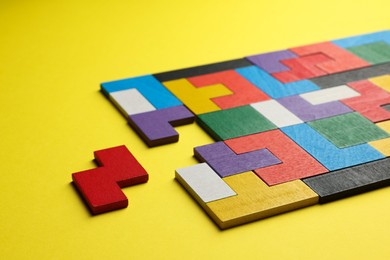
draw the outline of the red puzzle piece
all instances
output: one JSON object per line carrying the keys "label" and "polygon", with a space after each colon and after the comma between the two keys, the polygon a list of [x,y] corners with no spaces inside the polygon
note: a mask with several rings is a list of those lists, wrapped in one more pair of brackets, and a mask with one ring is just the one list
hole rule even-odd
{"label": "red puzzle piece", "polygon": [[351,98],[342,100],[342,102],[354,110],[358,112],[370,120],[374,123],[390,119],[390,112],[380,106],[390,104],[390,94],[381,88],[377,86],[371,82],[366,80],[359,81],[346,84],[361,94],[361,96]]}
{"label": "red puzzle piece", "polygon": [[211,99],[216,105],[222,109],[226,109],[241,106],[247,105],[253,103],[270,99],[267,95],[240,75],[234,70],[225,71],[187,78],[194,86],[199,87],[203,87],[218,84],[222,84],[233,92],[235,94],[213,98]]}
{"label": "red puzzle piece", "polygon": [[120,188],[146,182],[148,181],[148,174],[135,158],[125,146],[119,146],[94,152],[95,160],[100,167],[71,174],[74,183],[93,214],[98,214],[118,209],[127,207],[128,203],[127,198]]}
{"label": "red puzzle piece", "polygon": [[264,168],[256,169],[255,173],[265,181],[269,185],[274,185],[319,174],[327,172],[329,171],[304,150],[282,132],[279,130],[274,130],[228,140],[224,141],[235,153],[239,154],[266,148],[282,162],[281,164],[272,165]]}

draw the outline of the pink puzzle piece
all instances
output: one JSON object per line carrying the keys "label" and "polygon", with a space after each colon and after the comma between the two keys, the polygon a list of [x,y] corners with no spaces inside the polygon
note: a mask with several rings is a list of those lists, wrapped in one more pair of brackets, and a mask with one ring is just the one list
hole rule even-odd
{"label": "pink puzzle piece", "polygon": [[119,146],[94,152],[95,160],[100,167],[71,174],[72,176],[73,182],[93,214],[98,214],[118,209],[127,207],[128,203],[128,199],[122,191],[121,188],[146,182],[148,181],[148,174],[141,165],[125,146]]}

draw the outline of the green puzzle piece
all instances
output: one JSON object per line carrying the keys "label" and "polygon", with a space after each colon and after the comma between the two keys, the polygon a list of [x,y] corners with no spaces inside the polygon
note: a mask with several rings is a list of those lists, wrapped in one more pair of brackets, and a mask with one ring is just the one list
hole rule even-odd
{"label": "green puzzle piece", "polygon": [[233,109],[221,110],[199,115],[198,120],[199,125],[205,129],[213,138],[219,141],[252,134],[266,131],[278,128],[277,127],[252,107],[250,106],[240,106],[242,107],[231,108]]}
{"label": "green puzzle piece", "polygon": [[385,42],[375,42],[373,43],[367,44],[348,48],[346,49],[351,52],[363,59],[373,64],[385,63],[390,61],[390,45]]}
{"label": "green puzzle piece", "polygon": [[343,148],[365,143],[372,141],[389,137],[389,134],[384,131],[378,127],[373,123],[358,113],[354,112],[332,117],[318,120],[310,122],[308,124],[335,145],[340,148]]}

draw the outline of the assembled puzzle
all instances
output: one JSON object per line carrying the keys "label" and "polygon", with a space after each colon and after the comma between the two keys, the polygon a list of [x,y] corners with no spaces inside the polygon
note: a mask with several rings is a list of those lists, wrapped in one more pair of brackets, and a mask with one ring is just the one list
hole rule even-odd
{"label": "assembled puzzle", "polygon": [[324,203],[388,185],[390,181],[390,77],[390,30],[314,44],[212,64],[162,73],[119,80],[101,84],[101,90],[127,118],[130,125],[150,147],[167,144],[178,141],[178,134],[173,127],[196,121],[216,142],[194,148],[194,156],[199,160],[198,164],[176,170],[176,178],[202,207],[221,229],[227,228],[318,203]]}

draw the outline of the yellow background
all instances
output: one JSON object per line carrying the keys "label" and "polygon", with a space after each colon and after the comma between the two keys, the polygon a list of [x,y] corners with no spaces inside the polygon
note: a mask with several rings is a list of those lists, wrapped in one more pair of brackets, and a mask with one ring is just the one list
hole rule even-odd
{"label": "yellow background", "polygon": [[[188,1],[51,1],[1,0],[0,8],[0,259],[353,259],[389,259],[390,209],[390,187],[320,206],[313,206],[221,232],[197,204],[174,179],[174,169],[195,164],[192,147],[213,141],[194,124],[177,128],[181,139],[179,143],[156,148],[148,149],[126,123],[125,119],[99,91],[99,82],[165,71],[242,57],[249,55],[369,32],[390,29],[389,1],[258,1],[212,1],[208,0]],[[129,208],[92,217],[71,184],[71,173],[95,167],[92,151],[125,144],[151,174],[149,183],[123,189],[129,199]]]}

